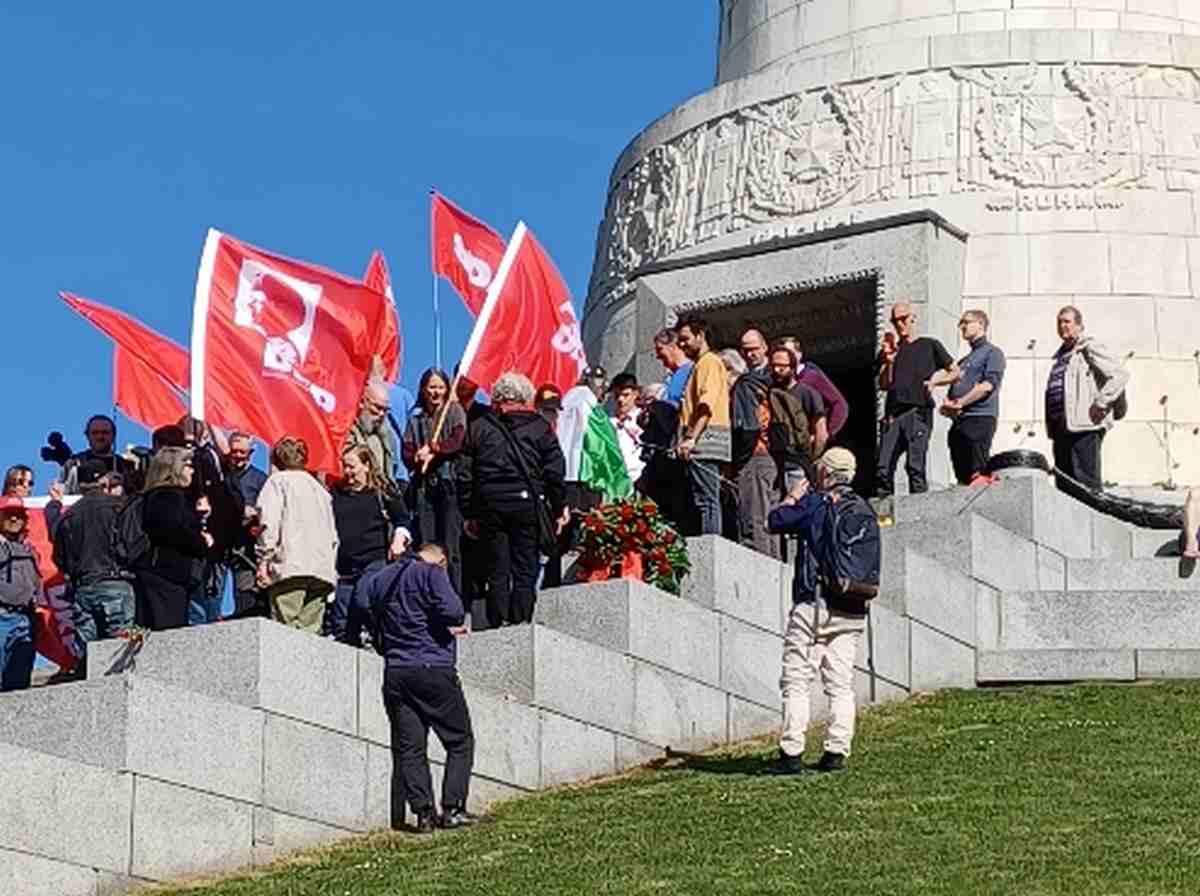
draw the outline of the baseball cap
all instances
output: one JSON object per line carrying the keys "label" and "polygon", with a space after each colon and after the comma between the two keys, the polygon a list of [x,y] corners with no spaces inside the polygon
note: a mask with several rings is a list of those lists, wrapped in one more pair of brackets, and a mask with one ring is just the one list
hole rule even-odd
{"label": "baseball cap", "polygon": [[14,496],[6,495],[0,497],[0,513],[17,510],[24,512],[26,508],[23,501],[20,497]]}
{"label": "baseball cap", "polygon": [[817,466],[829,472],[847,478],[853,478],[856,472],[856,458],[847,448],[835,447],[827,450],[816,462]]}

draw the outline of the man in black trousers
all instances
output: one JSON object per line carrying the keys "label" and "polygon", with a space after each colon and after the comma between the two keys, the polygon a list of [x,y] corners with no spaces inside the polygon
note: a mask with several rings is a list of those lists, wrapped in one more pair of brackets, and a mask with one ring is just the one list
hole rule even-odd
{"label": "man in black trousers", "polygon": [[[390,723],[393,766],[391,801],[392,828],[403,828],[406,799],[416,815],[418,832],[429,833],[437,826],[456,829],[474,822],[465,809],[474,755],[474,739],[468,707],[456,669],[456,637],[465,633],[463,604],[448,580],[445,551],[434,545],[425,545],[414,555],[406,555],[370,576],[357,591],[351,611],[370,626],[377,651],[385,658],[383,697]],[[440,818],[435,811],[427,752],[428,731],[432,727],[446,751]]]}

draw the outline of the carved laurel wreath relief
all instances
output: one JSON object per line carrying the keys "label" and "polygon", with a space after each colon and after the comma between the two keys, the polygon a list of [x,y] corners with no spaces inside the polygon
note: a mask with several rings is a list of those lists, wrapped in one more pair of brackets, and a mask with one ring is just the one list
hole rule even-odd
{"label": "carved laurel wreath relief", "polygon": [[[1071,63],[1050,65],[1034,63],[931,71],[821,88],[742,108],[653,148],[626,171],[610,194],[589,292],[593,302],[623,291],[627,273],[679,250],[765,222],[834,207],[971,192],[981,193],[989,208],[1090,207],[1114,204],[1111,191],[1126,189],[1200,190],[1200,77],[1194,69]],[[1037,205],[1026,205],[1020,191],[1038,191]]]}

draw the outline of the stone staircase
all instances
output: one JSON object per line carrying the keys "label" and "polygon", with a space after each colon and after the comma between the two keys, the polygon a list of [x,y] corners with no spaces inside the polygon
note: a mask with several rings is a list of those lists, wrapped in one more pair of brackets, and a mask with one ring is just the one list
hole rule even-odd
{"label": "stone staircase", "polygon": [[[390,738],[379,694],[383,668],[379,658],[258,619],[154,634],[136,651],[120,640],[93,644],[89,680],[0,697],[0,893],[65,896],[120,893],[141,882],[260,865],[297,849],[384,827],[389,822]],[[778,682],[782,624],[790,608],[790,569],[719,538],[692,540],[693,571],[679,597],[627,580],[544,591],[534,625],[473,633],[461,643],[460,668],[478,739],[471,808],[478,812],[504,799],[641,765],[671,749],[697,750],[772,733],[779,725]],[[1019,681],[1200,676],[1200,608],[1191,601],[1195,581],[1177,558],[1157,556],[1175,542],[1170,533],[1145,533],[1097,514],[1055,491],[1044,478],[1021,475],[982,490],[959,489],[895,500],[895,525],[884,529],[884,581],[857,664],[856,689],[862,704],[902,699],[913,691]]]}

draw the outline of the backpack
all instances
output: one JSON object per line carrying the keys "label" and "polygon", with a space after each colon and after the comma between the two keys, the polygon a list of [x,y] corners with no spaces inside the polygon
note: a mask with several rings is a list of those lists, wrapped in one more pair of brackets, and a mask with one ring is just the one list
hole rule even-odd
{"label": "backpack", "polygon": [[41,591],[41,578],[36,558],[31,547],[21,542],[11,542],[6,539],[0,539],[0,603],[12,609],[26,609],[33,604]]}
{"label": "backpack", "polygon": [[837,489],[838,500],[830,503],[825,521],[821,547],[817,552],[818,569],[822,583],[832,595],[853,597],[864,601],[877,597],[879,590],[881,559],[881,539],[878,517],[865,500],[847,487]]}
{"label": "backpack", "polygon": [[806,462],[810,460],[810,432],[808,419],[801,400],[787,389],[771,386],[767,394],[769,420],[767,431],[768,450],[771,455],[782,460],[785,464]]}
{"label": "backpack", "polygon": [[152,545],[143,525],[144,496],[140,494],[131,497],[117,515],[111,534],[112,555],[119,568],[126,571],[134,569],[143,558],[150,552]]}

